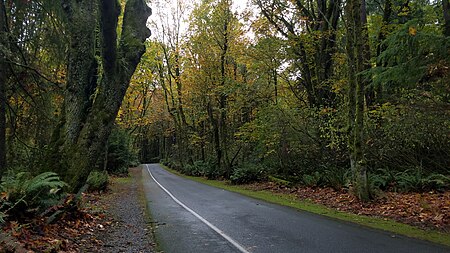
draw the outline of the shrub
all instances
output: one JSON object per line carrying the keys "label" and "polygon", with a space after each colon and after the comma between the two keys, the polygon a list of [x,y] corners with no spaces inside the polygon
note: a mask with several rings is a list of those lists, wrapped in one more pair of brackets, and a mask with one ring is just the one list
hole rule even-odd
{"label": "shrub", "polygon": [[62,181],[56,173],[50,172],[45,172],[34,177],[32,177],[29,173],[21,172],[16,174],[3,177],[0,184],[1,199],[2,203],[0,207],[0,211],[3,217],[0,217],[1,220],[7,215],[13,215],[16,217],[22,217],[27,214],[31,214],[42,211],[51,206],[57,204],[62,197],[62,189],[67,185]]}
{"label": "shrub", "polygon": [[344,170],[346,169],[333,167],[325,170],[323,175],[322,178],[324,184],[333,188],[336,190],[339,190],[345,187],[348,187],[351,181],[350,172],[349,170]]}
{"label": "shrub", "polygon": [[128,167],[133,166],[139,164],[136,154],[132,148],[130,135],[124,130],[119,128],[115,128],[112,132],[108,140],[107,155],[107,163],[106,167],[108,172],[115,174],[120,174],[127,173]]}
{"label": "shrub", "polygon": [[[401,104],[395,105],[388,103],[375,107],[368,112],[367,129],[367,139],[371,141],[370,146],[367,150],[366,157],[368,167],[377,168],[389,168],[391,172],[400,171],[411,170],[411,168],[418,168],[426,175],[430,173],[439,173],[448,175],[450,166],[450,139],[448,133],[449,125],[448,120],[440,110],[435,109],[431,109],[433,105],[426,101],[418,100],[412,100],[408,98],[405,103],[410,103],[417,106],[409,107]],[[407,173],[410,174],[415,173],[415,169]]]}
{"label": "shrub", "polygon": [[106,189],[108,185],[108,173],[105,171],[92,171],[89,175],[87,180],[86,183],[87,184],[89,185],[89,190],[92,191],[101,191],[106,190]]}
{"label": "shrub", "polygon": [[397,190],[404,192],[418,191],[431,190],[444,190],[450,187],[450,177],[441,174],[433,173],[427,176],[423,174],[422,170],[419,168],[415,169],[411,169],[401,172],[400,172],[395,175],[395,179],[397,183]]}
{"label": "shrub", "polygon": [[259,181],[267,180],[267,171],[262,165],[256,164],[243,164],[243,165],[233,170],[232,174],[230,178],[232,183],[235,184],[242,184],[254,182]]}
{"label": "shrub", "polygon": [[164,159],[160,159],[159,163],[165,166],[168,166],[169,160],[165,158]]}
{"label": "shrub", "polygon": [[395,175],[388,169],[379,169],[374,172],[375,173],[370,173],[368,177],[370,185],[372,189],[383,190],[383,191],[387,190],[392,189],[395,187],[396,182]]}
{"label": "shrub", "polygon": [[198,170],[197,166],[190,164],[187,165],[181,168],[181,172],[186,175],[193,176],[201,176],[201,171]]}
{"label": "shrub", "polygon": [[426,189],[445,190],[450,189],[450,177],[442,174],[433,173],[425,178],[424,181],[424,186]]}
{"label": "shrub", "polygon": [[427,175],[423,173],[421,168],[417,168],[415,169],[410,169],[394,173],[387,169],[380,169],[373,173],[369,174],[369,181],[371,188],[375,191],[383,191],[390,190],[404,192],[417,192],[431,190],[439,190],[437,191],[445,190],[450,188],[450,177],[438,173],[434,173]]}
{"label": "shrub", "polygon": [[185,165],[181,170],[182,173],[187,175],[205,177],[209,179],[216,179],[224,176],[225,173],[219,169],[215,165],[215,164],[211,162],[199,160],[200,161],[196,161],[192,164]]}
{"label": "shrub", "polygon": [[171,169],[179,171],[183,173],[184,173],[183,170],[182,166],[177,162],[174,160],[170,158],[164,158],[159,160],[159,163],[170,168]]}
{"label": "shrub", "polygon": [[202,164],[203,172],[203,176],[207,177],[209,179],[216,179],[225,177],[226,173],[223,169],[218,168],[214,163],[209,162],[205,162]]}
{"label": "shrub", "polygon": [[268,180],[278,185],[278,186],[285,187],[289,188],[294,186],[294,183],[290,181],[286,180],[273,176],[268,176]]}
{"label": "shrub", "polygon": [[302,177],[302,183],[307,186],[313,187],[315,186],[319,186],[322,181],[322,177],[323,177],[321,173],[317,171],[316,171],[311,174],[304,174]]}

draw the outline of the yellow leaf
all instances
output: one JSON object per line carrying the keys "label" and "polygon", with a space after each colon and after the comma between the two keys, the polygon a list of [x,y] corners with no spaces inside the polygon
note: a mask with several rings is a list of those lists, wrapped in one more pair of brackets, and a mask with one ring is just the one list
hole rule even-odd
{"label": "yellow leaf", "polygon": [[0,195],[0,199],[3,200],[8,200],[9,194],[6,192],[1,192]]}
{"label": "yellow leaf", "polygon": [[409,26],[409,33],[411,36],[415,36],[417,33],[417,29],[415,27],[411,26],[410,28]]}

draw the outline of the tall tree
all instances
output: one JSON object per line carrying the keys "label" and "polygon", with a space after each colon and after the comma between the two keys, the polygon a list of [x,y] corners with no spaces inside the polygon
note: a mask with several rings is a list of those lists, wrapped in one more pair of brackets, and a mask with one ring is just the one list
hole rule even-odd
{"label": "tall tree", "polygon": [[[219,87],[225,88],[227,77],[226,68],[229,51],[231,40],[230,35],[232,18],[231,7],[231,0],[221,0],[217,8],[219,11],[217,14],[219,18],[219,24],[222,28],[217,38],[220,49],[220,76]],[[230,167],[227,146],[229,135],[228,137],[227,120],[227,104],[228,94],[224,91],[219,91],[219,111],[218,124],[220,148],[217,150],[217,158],[219,166],[225,169],[230,176]]]}
{"label": "tall tree", "polygon": [[7,70],[8,66],[6,63],[6,54],[5,49],[8,48],[7,28],[6,19],[6,13],[5,4],[3,0],[1,0],[0,3],[0,64],[0,175],[2,175],[6,167],[6,104],[6,94]]}
{"label": "tall tree", "polygon": [[348,138],[350,154],[350,164],[353,177],[353,184],[356,195],[362,200],[366,201],[370,198],[369,193],[366,168],[366,162],[364,156],[364,110],[365,82],[362,77],[361,72],[365,69],[364,54],[365,47],[364,44],[364,35],[363,20],[361,17],[361,0],[349,0],[346,4],[347,38],[348,72]]}
{"label": "tall tree", "polygon": [[234,81],[237,71],[236,59],[232,54],[232,49],[238,45],[238,39],[240,35],[240,25],[236,17],[231,10],[232,0],[220,0],[218,1],[204,1],[194,9],[192,16],[191,29],[192,35],[191,39],[192,43],[189,49],[191,55],[193,59],[192,64],[199,68],[197,72],[202,81],[198,80],[198,85],[204,92],[201,98],[203,102],[211,132],[210,142],[213,143],[217,167],[229,174],[231,166],[232,159],[229,154],[231,146],[230,143],[230,134],[229,107],[228,101],[232,91],[231,85]]}
{"label": "tall tree", "polygon": [[301,72],[301,76],[298,77],[299,81],[299,87],[304,87],[307,93],[310,107],[330,106],[335,103],[335,97],[330,87],[331,78],[334,72],[333,55],[336,51],[336,33],[341,10],[341,0],[328,0],[306,1],[298,0],[294,1],[276,0],[267,1],[255,0],[254,2],[258,5],[262,13],[290,43],[290,48],[294,56],[294,63]]}
{"label": "tall tree", "polygon": [[[65,0],[63,4],[68,20],[69,37],[70,41],[68,65],[66,98],[64,104],[65,108],[63,123],[55,134],[64,140],[64,151],[60,154],[67,163],[68,168],[58,169],[74,191],[81,187],[103,151],[131,78],[145,50],[144,42],[150,36],[150,32],[146,25],[147,19],[151,12],[144,0],[130,0],[126,2],[120,39],[117,42],[117,33],[118,19],[121,10],[119,2],[115,0],[85,1]],[[54,143],[55,149],[59,151],[58,143]],[[100,32],[96,33],[98,26]],[[96,58],[100,59],[97,63]]]}
{"label": "tall tree", "polygon": [[[177,136],[175,139],[178,150],[176,154],[183,165],[189,149],[187,142],[187,130],[188,124],[186,118],[184,107],[182,72],[183,59],[182,50],[182,19],[185,17],[188,6],[184,1],[177,0],[172,4],[170,2],[159,2],[157,15],[159,19],[159,23],[156,27],[157,33],[155,38],[159,41],[158,45],[162,48],[163,58],[160,64],[160,79],[161,85],[165,94],[167,109],[174,121],[176,134]],[[167,5],[171,6],[174,5],[174,8],[167,10]]]}

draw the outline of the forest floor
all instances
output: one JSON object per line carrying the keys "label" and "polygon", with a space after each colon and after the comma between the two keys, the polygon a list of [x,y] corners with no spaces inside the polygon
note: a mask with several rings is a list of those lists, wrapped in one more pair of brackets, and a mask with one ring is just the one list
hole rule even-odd
{"label": "forest floor", "polygon": [[0,252],[61,252],[93,252],[112,253],[127,252],[140,253],[155,252],[151,231],[146,211],[140,179],[140,169],[130,169],[130,177],[123,178],[119,177],[112,178],[107,192],[101,193],[89,193],[83,195],[83,207],[77,211],[66,215],[54,224],[46,225],[44,220],[35,219],[27,224],[19,224],[15,222],[9,222],[0,234]]}
{"label": "forest floor", "polygon": [[306,187],[288,187],[272,182],[262,182],[246,185],[245,188],[256,191],[262,190],[280,194],[288,194],[298,199],[309,201],[340,211],[386,219],[390,219],[418,227],[424,229],[432,229],[447,233],[450,233],[450,191],[442,192],[433,191],[421,193],[411,193],[383,192],[373,201],[368,203],[364,203],[360,201],[352,194],[348,191],[344,190],[339,191],[332,188]]}

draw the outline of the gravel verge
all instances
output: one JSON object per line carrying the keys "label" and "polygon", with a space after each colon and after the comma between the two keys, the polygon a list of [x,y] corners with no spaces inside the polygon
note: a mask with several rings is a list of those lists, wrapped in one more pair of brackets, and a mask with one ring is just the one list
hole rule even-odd
{"label": "gravel verge", "polygon": [[105,209],[108,221],[106,226],[101,228],[97,233],[98,245],[86,245],[83,251],[88,252],[126,253],[153,253],[155,246],[152,237],[151,227],[148,222],[148,218],[143,197],[141,178],[141,168],[133,168],[129,170],[130,174],[130,178],[113,178],[110,187],[110,192],[100,199],[100,203]]}

